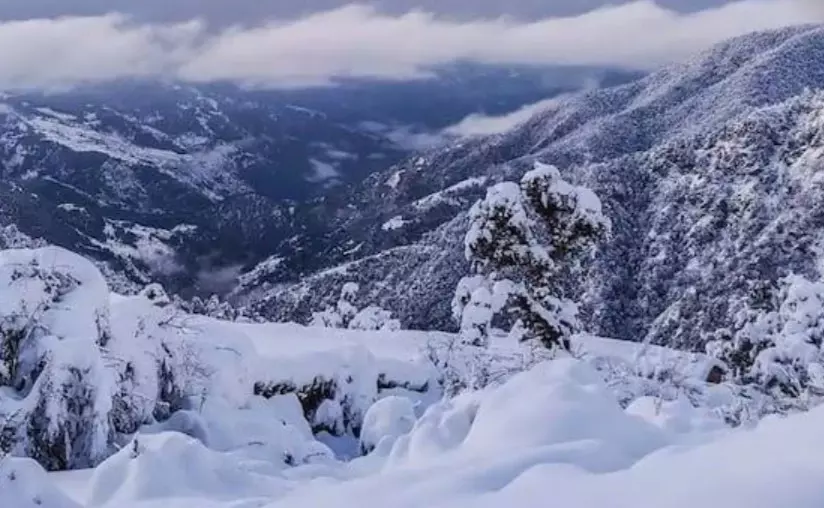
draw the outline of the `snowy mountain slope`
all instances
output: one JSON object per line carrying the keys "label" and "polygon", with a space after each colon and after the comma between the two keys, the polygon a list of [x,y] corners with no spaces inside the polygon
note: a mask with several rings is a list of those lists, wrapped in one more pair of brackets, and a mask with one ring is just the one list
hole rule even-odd
{"label": "snowy mountain slope", "polygon": [[[560,98],[546,110],[507,134],[470,140],[417,156],[365,182],[348,199],[360,211],[342,214],[332,224],[323,257],[330,264],[289,289],[276,276],[269,292],[254,294],[260,309],[275,318],[301,317],[306,309],[333,298],[343,280],[358,281],[370,298],[401,317],[406,327],[450,328],[449,291],[463,274],[462,245],[465,211],[483,190],[467,187],[433,211],[415,206],[423,199],[473,178],[488,178],[489,183],[518,176],[536,159],[558,165],[569,179],[597,191],[614,225],[613,235],[596,256],[589,278],[570,280],[571,291],[584,299],[587,327],[602,335],[701,349],[707,341],[737,327],[737,316],[758,303],[759,294],[769,295],[782,277],[794,272],[816,281],[820,275],[821,140],[824,27],[806,26],[746,36],[724,43],[684,64],[665,69],[632,84]],[[403,218],[403,228],[384,230],[381,226],[394,217]],[[427,287],[439,289],[429,292],[415,290]]]}
{"label": "snowy mountain slope", "polygon": [[[624,81],[634,74],[583,68],[553,69],[459,65],[437,70],[434,78],[411,83],[345,80],[333,87],[293,90],[249,90],[221,84],[196,87],[146,82],[129,82],[78,88],[57,93],[6,93],[0,101],[0,177],[0,224],[13,224],[22,232],[95,258],[125,291],[130,282],[140,284],[157,277],[172,289],[190,294],[227,291],[241,266],[251,266],[270,257],[292,253],[289,240],[299,234],[315,235],[326,224],[326,215],[339,207],[348,187],[408,155],[416,138],[439,141],[437,132],[474,112],[502,113],[594,80]],[[174,271],[157,270],[154,256],[144,257],[132,231],[174,231],[179,224],[195,226],[184,235],[175,233],[166,245]],[[219,283],[201,287],[205,274],[224,273]],[[123,226],[114,241],[106,231],[111,222]],[[313,271],[298,264],[289,273]]]}

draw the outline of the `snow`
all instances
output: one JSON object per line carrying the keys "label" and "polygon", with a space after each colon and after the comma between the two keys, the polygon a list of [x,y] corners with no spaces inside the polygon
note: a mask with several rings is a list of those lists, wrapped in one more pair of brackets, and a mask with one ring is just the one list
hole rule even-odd
{"label": "snow", "polygon": [[[562,357],[518,375],[502,385],[434,404],[416,422],[409,401],[387,398],[370,408],[364,421],[364,436],[379,443],[373,454],[343,463],[326,456],[319,461],[289,469],[266,467],[262,458],[212,449],[196,439],[176,433],[140,434],[136,448],[131,442],[95,470],[84,489],[79,489],[75,480],[59,474],[50,478],[56,485],[80,492],[83,506],[131,508],[201,506],[226,508],[242,506],[276,507],[359,506],[461,508],[471,506],[545,506],[548,492],[556,502],[580,507],[627,506],[691,507],[720,505],[744,508],[818,507],[824,500],[820,485],[824,472],[817,450],[824,444],[820,432],[824,416],[822,409],[782,419],[766,420],[754,429],[731,430],[713,425],[687,425],[692,410],[677,402],[657,411],[653,400],[642,399],[623,411],[597,373],[581,361]],[[293,344],[310,343],[301,351],[287,351],[294,357],[334,347],[335,337],[316,336]],[[287,350],[267,343],[262,333],[254,338],[261,350],[275,356]],[[272,408],[277,414],[298,419],[294,400],[291,408]],[[335,331],[351,342],[369,334]],[[258,416],[260,429],[273,420]],[[285,325],[262,325],[272,331]],[[44,475],[39,488],[50,485]],[[259,325],[241,325],[247,330]],[[677,438],[688,434],[691,440]]]}
{"label": "snow", "polygon": [[399,184],[401,183],[404,172],[403,169],[395,172],[386,180],[385,185],[393,189],[397,189]]}
{"label": "snow", "polygon": [[389,396],[374,403],[367,411],[364,417],[361,431],[360,440],[362,450],[371,450],[379,446],[387,446],[399,438],[409,433],[412,429],[417,419],[413,403],[407,397]]}
{"label": "snow", "polygon": [[[177,251],[168,243],[175,234],[186,234],[194,231],[193,226],[180,225],[171,230],[160,229],[121,221],[115,221],[104,219],[107,225],[104,227],[105,241],[91,240],[94,244],[107,249],[117,256],[130,260],[136,260],[146,264],[155,272],[169,275],[179,272],[183,269],[177,261]],[[122,237],[133,239],[133,245],[120,241]]]}
{"label": "snow", "polygon": [[384,223],[380,228],[384,231],[392,231],[396,230],[401,229],[408,223],[402,216],[395,216]]}
{"label": "snow", "polygon": [[[95,366],[95,344],[105,330],[109,358],[129,361],[131,404],[147,412],[136,433],[124,437],[93,470],[49,475],[31,459],[0,455],[0,506],[62,508],[304,507],[331,506],[432,507],[449,508],[508,506],[543,507],[549,502],[579,507],[626,506],[688,508],[699,506],[819,508],[824,502],[824,464],[820,458],[824,409],[765,419],[755,425],[730,429],[710,405],[697,406],[687,392],[669,399],[636,393],[625,408],[611,374],[620,365],[639,373],[638,382],[676,362],[695,383],[706,373],[708,360],[697,355],[583,335],[573,341],[586,353],[564,354],[517,369],[523,350],[505,334],[492,334],[488,357],[514,372],[478,391],[467,391],[444,401],[436,390],[417,394],[412,386],[434,386],[437,373],[426,348],[447,346],[456,336],[436,332],[346,330],[283,324],[234,323],[177,312],[157,285],[133,297],[110,294],[101,275],[91,263],[60,248],[0,251],[0,310],[4,316],[37,307],[48,294],[49,272],[74,281],[61,291],[61,304],[36,314],[37,321],[64,342],[45,339],[39,344],[55,348],[46,368],[58,375],[62,364],[91,365],[98,398],[106,398],[124,382],[106,377],[119,372],[119,362]],[[193,403],[160,422],[150,420],[159,388],[157,359],[167,349],[177,381]],[[788,290],[784,334],[800,333],[798,320],[817,311],[818,288],[795,278]],[[298,393],[277,393],[267,398],[253,394],[255,384],[306,386],[320,379],[331,381],[338,391],[309,411]],[[361,426],[360,447],[372,453],[359,457],[336,455],[345,444],[349,416]],[[0,388],[0,412],[21,401],[9,397],[10,387]],[[356,285],[347,285],[342,294],[355,294]],[[97,401],[97,412],[106,411],[105,402]],[[91,426],[105,431],[99,420]]]}
{"label": "snow", "polygon": [[5,507],[22,508],[81,508],[78,504],[58,488],[37,463],[30,459],[12,458],[0,459],[0,505]]}
{"label": "snow", "polygon": [[63,203],[57,206],[60,209],[69,212],[74,212],[85,213],[86,211],[85,207],[79,206],[72,203]]}
{"label": "snow", "polygon": [[428,210],[441,204],[456,205],[461,203],[453,195],[475,188],[483,187],[489,179],[485,177],[468,178],[439,192],[433,193],[413,202],[411,206],[419,210]]}

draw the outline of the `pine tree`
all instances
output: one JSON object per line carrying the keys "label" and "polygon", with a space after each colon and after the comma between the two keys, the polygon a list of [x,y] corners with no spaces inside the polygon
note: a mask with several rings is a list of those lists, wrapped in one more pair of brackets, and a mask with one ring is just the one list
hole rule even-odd
{"label": "pine tree", "polygon": [[453,303],[453,312],[460,325],[463,342],[481,347],[487,344],[493,319],[505,312],[515,321],[510,332],[522,341],[537,340],[549,349],[570,347],[570,336],[578,329],[577,306],[566,297],[559,281],[560,271],[580,252],[585,250],[609,231],[610,223],[602,212],[600,200],[588,189],[572,185],[562,179],[557,168],[536,162],[533,170],[527,173],[519,183],[505,182],[489,188],[486,197],[474,205],[470,212],[470,227],[465,240],[465,254],[474,274],[459,283]]}

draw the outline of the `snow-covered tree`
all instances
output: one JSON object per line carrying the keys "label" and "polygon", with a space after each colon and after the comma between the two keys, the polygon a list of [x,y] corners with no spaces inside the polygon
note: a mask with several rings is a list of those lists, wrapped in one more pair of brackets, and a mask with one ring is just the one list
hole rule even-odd
{"label": "snow-covered tree", "polygon": [[349,282],[343,285],[341,291],[340,296],[335,306],[331,306],[320,312],[313,313],[310,326],[316,326],[330,328],[348,328],[349,324],[357,313],[357,309],[353,303],[356,296],[360,288],[356,283]]}
{"label": "snow-covered tree", "polygon": [[801,276],[791,275],[782,280],[776,291],[759,287],[750,306],[738,312],[735,329],[719,332],[717,340],[708,343],[708,353],[726,363],[728,379],[739,384],[750,385],[775,397],[780,405],[794,405],[799,402],[790,399],[804,399],[824,395],[824,305],[824,281],[813,282]]}
{"label": "snow-covered tree", "polygon": [[386,331],[395,331],[400,330],[401,324],[399,320],[393,319],[391,312],[374,305],[370,305],[357,313],[353,318],[349,324],[349,329],[377,331],[381,330]]}
{"label": "snow-covered tree", "polygon": [[392,318],[391,312],[374,305],[368,306],[360,311],[355,305],[355,299],[360,289],[358,284],[350,282],[343,285],[340,296],[335,306],[331,306],[320,312],[313,313],[310,326],[333,328],[343,328],[365,330],[400,330],[400,321]]}
{"label": "snow-covered tree", "polygon": [[[172,299],[173,305],[179,309],[187,313],[207,316],[217,319],[229,321],[235,321],[243,318],[252,321],[260,320],[249,314],[247,310],[234,307],[230,302],[223,300],[217,295],[213,295],[205,300],[197,296],[194,297],[190,300],[185,300],[176,295]],[[148,287],[157,287],[157,284],[153,284]]]}
{"label": "snow-covered tree", "polygon": [[453,303],[453,314],[460,324],[461,334],[466,344],[486,346],[493,319],[505,312],[515,321],[510,332],[521,341],[536,340],[548,348],[569,348],[569,337],[578,329],[577,305],[566,297],[558,279],[562,268],[572,260],[573,255],[589,247],[609,230],[611,222],[603,215],[600,199],[589,189],[572,185],[562,179],[557,168],[537,162],[533,169],[523,177],[520,183],[504,182],[489,188],[486,197],[475,204],[470,211],[470,227],[465,239],[465,254],[474,274],[459,283]]}

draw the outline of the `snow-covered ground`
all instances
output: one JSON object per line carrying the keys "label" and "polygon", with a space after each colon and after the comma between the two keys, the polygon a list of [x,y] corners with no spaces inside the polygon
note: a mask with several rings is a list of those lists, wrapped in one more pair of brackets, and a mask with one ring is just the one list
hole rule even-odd
{"label": "snow-covered ground", "polygon": [[[20,361],[0,362],[0,416],[21,408],[25,432],[10,435],[20,440],[12,455],[0,459],[0,507],[31,508],[253,508],[379,507],[384,508],[541,507],[557,504],[578,507],[674,507],[715,506],[755,508],[824,506],[823,409],[730,429],[716,409],[729,401],[729,392],[702,383],[711,364],[701,356],[589,336],[577,336],[575,354],[537,362],[534,353],[497,336],[484,357],[491,385],[444,401],[437,381],[445,374],[437,360],[454,345],[454,335],[430,332],[341,330],[293,325],[228,322],[179,312],[158,286],[134,296],[111,295],[92,263],[58,248],[0,251],[0,332],[23,330],[31,334],[15,345]],[[24,451],[58,470],[90,460],[95,468],[48,473]],[[460,355],[449,357],[453,367],[473,365]],[[0,446],[8,431],[0,424]]]}
{"label": "snow-covered ground", "polygon": [[[555,503],[583,508],[616,506],[690,508],[697,506],[819,508],[824,502],[824,462],[820,457],[824,408],[783,419],[766,419],[754,429],[729,430],[684,405],[640,403],[622,411],[596,373],[584,363],[571,359],[561,359],[540,365],[497,388],[431,406],[406,436],[387,436],[370,455],[345,463],[329,459],[284,470],[269,470],[230,452],[213,451],[194,439],[174,432],[140,437],[137,447],[128,446],[93,471],[45,475],[30,461],[14,459],[0,466],[0,496],[7,496],[3,506],[28,507],[33,495],[42,502],[38,506],[57,507],[98,506],[131,508],[238,507],[441,507],[445,508],[501,506],[542,507]],[[16,479],[9,485],[8,474],[17,473]]]}

